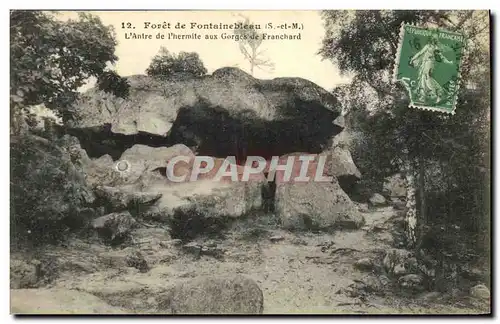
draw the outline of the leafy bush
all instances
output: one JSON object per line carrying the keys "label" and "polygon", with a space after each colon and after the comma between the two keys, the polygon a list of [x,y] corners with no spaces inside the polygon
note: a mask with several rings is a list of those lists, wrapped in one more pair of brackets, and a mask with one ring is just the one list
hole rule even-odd
{"label": "leafy bush", "polygon": [[15,108],[44,103],[47,107],[58,111],[66,119],[71,117],[66,110],[77,97],[79,88],[84,85],[89,77],[93,76],[98,78],[104,71],[108,63],[113,63],[118,59],[114,53],[116,44],[115,33],[112,26],[105,26],[98,17],[87,13],[80,12],[77,20],[73,19],[65,21],[57,19],[57,13],[51,12],[12,10],[10,14],[10,93],[11,104],[18,104]]}
{"label": "leafy bush", "polygon": [[157,55],[153,59],[146,71],[148,75],[156,78],[165,79],[172,76],[178,75],[201,76],[205,75],[207,71],[198,54],[194,52],[181,52],[178,54],[170,53],[166,48],[162,47]]}
{"label": "leafy bush", "polygon": [[11,138],[11,174],[10,178],[11,200],[11,227],[12,237],[15,241],[20,238],[37,242],[58,239],[65,230],[64,220],[78,211],[78,209],[93,202],[93,195],[86,185],[85,180],[72,163],[67,152],[43,138],[31,135],[26,135]]}

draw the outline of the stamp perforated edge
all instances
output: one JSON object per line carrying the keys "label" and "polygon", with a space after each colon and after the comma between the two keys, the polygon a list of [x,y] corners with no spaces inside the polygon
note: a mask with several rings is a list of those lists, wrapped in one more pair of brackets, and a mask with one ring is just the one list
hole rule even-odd
{"label": "stamp perforated edge", "polygon": [[405,26],[413,26],[417,28],[423,28],[415,24],[402,22],[400,28],[398,46],[395,58],[394,64],[393,75],[393,79],[395,83],[402,83],[407,89],[409,98],[410,99],[409,108],[421,109],[422,110],[440,112],[445,114],[454,115],[458,99],[458,95],[462,81],[461,75],[463,63],[467,57],[468,53],[467,48],[467,38],[462,34],[458,32],[449,32],[462,35],[464,38],[464,42],[462,50],[462,54],[459,66],[458,65],[456,94],[455,96],[451,111],[440,108],[425,106],[417,105],[413,103],[410,93],[410,91],[404,83],[397,79],[397,72],[399,69],[399,65],[405,31]]}

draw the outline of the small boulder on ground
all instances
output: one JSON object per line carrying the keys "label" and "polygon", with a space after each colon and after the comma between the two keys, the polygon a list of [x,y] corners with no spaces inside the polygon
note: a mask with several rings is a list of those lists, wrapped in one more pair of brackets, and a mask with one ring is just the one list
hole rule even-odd
{"label": "small boulder on ground", "polygon": [[135,220],[128,211],[108,214],[100,217],[94,220],[92,224],[92,228],[96,229],[103,238],[108,239],[112,241],[117,238],[121,238],[130,233],[131,231],[137,224]]}
{"label": "small boulder on ground", "polygon": [[191,239],[203,232],[216,232],[227,225],[229,221],[242,217],[262,207],[262,183],[256,182],[220,182],[206,179],[197,181],[180,183],[173,185],[166,185],[150,188],[151,192],[157,192],[163,194],[160,199],[141,213],[141,218],[171,224],[171,233],[173,238],[186,238]]}
{"label": "small boulder on ground", "polygon": [[201,254],[202,246],[199,244],[195,242],[190,242],[182,246],[183,251],[186,251],[184,252],[194,255],[197,259]]}
{"label": "small boulder on ground", "polygon": [[364,219],[353,203],[335,179],[331,182],[282,183],[277,184],[275,199],[275,207],[277,216],[279,217],[284,228],[289,229],[305,230],[314,229],[349,228],[360,228],[364,223]]}
{"label": "small boulder on ground", "polygon": [[369,200],[370,204],[373,206],[383,206],[387,204],[386,199],[380,194],[376,193],[372,195],[372,196]]}
{"label": "small boulder on ground", "polygon": [[489,299],[490,297],[490,290],[484,285],[482,283],[471,288],[470,293],[473,297],[481,299]]}
{"label": "small boulder on ground", "polygon": [[39,280],[39,267],[40,263],[36,260],[24,260],[11,258],[10,263],[10,289],[30,288],[35,287]]}
{"label": "small boulder on ground", "polygon": [[365,213],[369,211],[369,207],[368,204],[364,203],[355,203],[356,206],[359,211]]}
{"label": "small boulder on ground", "polygon": [[178,284],[172,288],[170,290],[160,303],[159,308],[159,312],[164,312],[174,314],[262,314],[264,305],[263,294],[260,288],[255,281],[240,275],[229,277],[200,277]]}
{"label": "small boulder on ground", "polygon": [[126,256],[125,261],[128,267],[132,267],[137,269],[141,272],[143,273],[147,272],[151,269],[150,268],[147,262],[141,252],[138,251],[134,251],[134,252]]}
{"label": "small boulder on ground", "polygon": [[86,175],[86,179],[89,184],[94,187],[100,185],[112,186],[122,184],[124,181],[122,173],[117,170],[116,165],[111,156],[106,154],[96,159],[91,159],[91,161],[83,166]]}
{"label": "small boulder on ground", "polygon": [[408,274],[403,276],[398,279],[398,283],[399,287],[406,291],[411,292],[420,292],[424,290],[423,281],[424,281],[422,276],[421,275],[413,274]]}

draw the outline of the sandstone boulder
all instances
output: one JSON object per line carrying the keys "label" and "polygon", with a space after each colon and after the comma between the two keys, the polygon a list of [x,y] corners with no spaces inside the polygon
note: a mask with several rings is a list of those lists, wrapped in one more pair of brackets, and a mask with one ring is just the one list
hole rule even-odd
{"label": "sandstone boulder", "polygon": [[[315,180],[317,176],[330,177],[336,177],[341,184],[345,183],[347,187],[351,186],[361,178],[361,174],[354,163],[351,156],[350,152],[346,149],[342,147],[336,147],[317,154],[298,152],[282,155],[279,159],[278,165],[282,166],[288,163],[293,166],[288,182],[303,182]],[[302,180],[296,179],[300,174],[302,166],[307,163],[307,171],[306,175],[310,180]],[[279,184],[284,181],[285,171],[279,170],[276,173],[276,180]],[[269,172],[271,161],[268,161],[264,172]],[[307,162],[306,159],[310,160]]]}
{"label": "sandstone boulder", "polygon": [[142,192],[135,186],[123,186],[117,187],[97,186],[94,191],[96,196],[101,204],[107,207],[108,211],[111,212],[123,211],[127,209],[137,209],[143,206],[151,204],[161,198],[161,193],[147,192]]}
{"label": "sandstone boulder", "polygon": [[374,269],[374,262],[369,258],[361,258],[355,262],[353,266],[357,269],[363,271],[370,271]]}
{"label": "sandstone boulder", "polygon": [[242,314],[262,314],[263,310],[263,293],[257,284],[253,280],[242,276],[238,275],[229,277],[201,277],[178,284],[171,289],[160,304],[160,312],[164,312],[172,314],[225,314],[229,315]]}
{"label": "sandstone boulder", "polygon": [[58,235],[63,233],[67,228],[63,221],[78,209],[90,206],[94,203],[95,197],[91,189],[86,182],[77,157],[71,154],[68,146],[59,146],[58,140],[51,141],[28,133],[21,136],[12,136],[10,140],[11,166],[11,192],[10,196],[11,210],[15,212],[11,218],[11,229],[20,235],[13,235],[13,240],[22,239],[27,234],[22,231],[31,231],[30,240],[56,239]]}
{"label": "sandstone boulder", "polygon": [[335,227],[354,228],[360,228],[364,223],[363,217],[335,179],[332,182],[281,183],[277,185],[275,200],[275,205],[276,213],[280,219],[284,228],[291,229],[330,229]]}
{"label": "sandstone boulder", "polygon": [[490,290],[484,285],[482,283],[471,288],[470,293],[473,297],[481,299],[489,299],[490,297]]}
{"label": "sandstone boulder", "polygon": [[39,280],[39,262],[35,260],[30,260],[32,261],[11,258],[10,263],[10,288],[12,289],[29,288],[36,287]]}
{"label": "sandstone boulder", "polygon": [[381,195],[377,193],[375,193],[370,197],[369,202],[372,206],[382,206],[386,205],[387,202],[385,198]]}
{"label": "sandstone boulder", "polygon": [[94,187],[99,185],[112,186],[118,185],[124,183],[123,174],[118,171],[115,163],[110,155],[106,154],[96,159],[91,159],[90,163],[84,165],[84,170],[86,177],[87,182]]}
{"label": "sandstone boulder", "polygon": [[406,203],[405,198],[393,197],[390,198],[390,203],[395,210],[404,210],[406,207]]}
{"label": "sandstone boulder", "polygon": [[111,156],[107,154],[103,155],[96,159],[90,159],[85,149],[83,149],[77,137],[68,135],[64,135],[61,139],[62,145],[69,153],[74,164],[85,176],[86,183],[92,187],[99,185],[105,185],[112,186],[123,183],[122,174],[116,170],[115,164]]}
{"label": "sandstone boulder", "polygon": [[[305,183],[315,181],[318,177],[322,177],[326,176],[326,164],[328,156],[324,154],[322,158],[324,162],[323,166],[319,165],[320,155],[300,152],[297,152],[284,155],[280,157],[277,164],[281,167],[287,166],[287,170],[276,170],[275,172],[274,179],[277,185],[285,183],[293,184],[294,183]],[[271,161],[268,161],[264,172],[268,173],[272,170],[271,165]],[[303,167],[307,171],[301,175]]]}
{"label": "sandstone boulder", "polygon": [[131,232],[130,231],[138,224],[128,211],[108,214],[95,219],[92,223],[92,227],[97,230],[100,235],[104,238],[112,241],[118,238],[122,238]]}
{"label": "sandstone boulder", "polygon": [[348,178],[352,178],[351,181],[355,181],[361,179],[361,174],[354,162],[352,158],[351,154],[347,148],[343,147],[334,147],[329,151],[325,151],[329,156],[328,162],[325,167],[326,171],[326,174],[334,176],[340,179],[343,177]]}
{"label": "sandstone boulder", "polygon": [[200,232],[216,230],[227,225],[227,221],[247,215],[252,211],[262,208],[262,183],[254,182],[222,182],[207,180],[198,181],[181,183],[175,185],[151,187],[152,192],[161,193],[162,197],[153,205],[140,215],[143,219],[151,219],[172,224],[172,234],[175,238],[192,237]]}
{"label": "sandstone boulder", "polygon": [[335,176],[338,180],[341,187],[353,200],[358,190],[357,185],[362,176],[355,163],[354,162],[350,152],[346,145],[338,145],[331,148],[321,154],[328,154],[328,159],[325,168],[325,173],[330,176]]}

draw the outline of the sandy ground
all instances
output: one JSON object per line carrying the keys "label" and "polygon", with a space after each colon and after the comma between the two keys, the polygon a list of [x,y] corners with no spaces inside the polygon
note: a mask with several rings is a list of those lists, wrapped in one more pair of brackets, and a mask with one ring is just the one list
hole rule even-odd
{"label": "sandy ground", "polygon": [[[396,213],[390,208],[381,208],[365,213],[366,224],[362,229],[350,231],[340,231],[333,233],[293,233],[284,231],[261,220],[253,220],[241,223],[229,230],[221,238],[201,238],[194,241],[201,245],[216,248],[223,252],[223,257],[217,258],[207,255],[197,256],[171,240],[163,229],[145,228],[140,230],[143,240],[137,238],[135,246],[122,249],[112,249],[99,244],[76,241],[64,248],[59,247],[45,252],[46,257],[58,259],[59,276],[48,287],[76,289],[90,293],[103,299],[111,305],[122,307],[133,313],[157,313],[158,297],[172,284],[201,275],[215,275],[223,276],[238,273],[254,279],[262,289],[264,296],[264,314],[309,314],[421,313],[486,313],[489,307],[483,302],[471,300],[460,301],[444,294],[428,292],[412,295],[401,294],[391,283],[382,282],[379,274],[357,270],[353,265],[355,261],[364,258],[381,261],[386,250],[390,248],[391,236],[387,229],[387,223]],[[124,257],[137,249],[141,252],[152,268],[147,272],[143,273],[136,269],[124,265]],[[352,293],[353,289],[358,286],[357,293]],[[366,286],[373,289],[358,288]]]}

